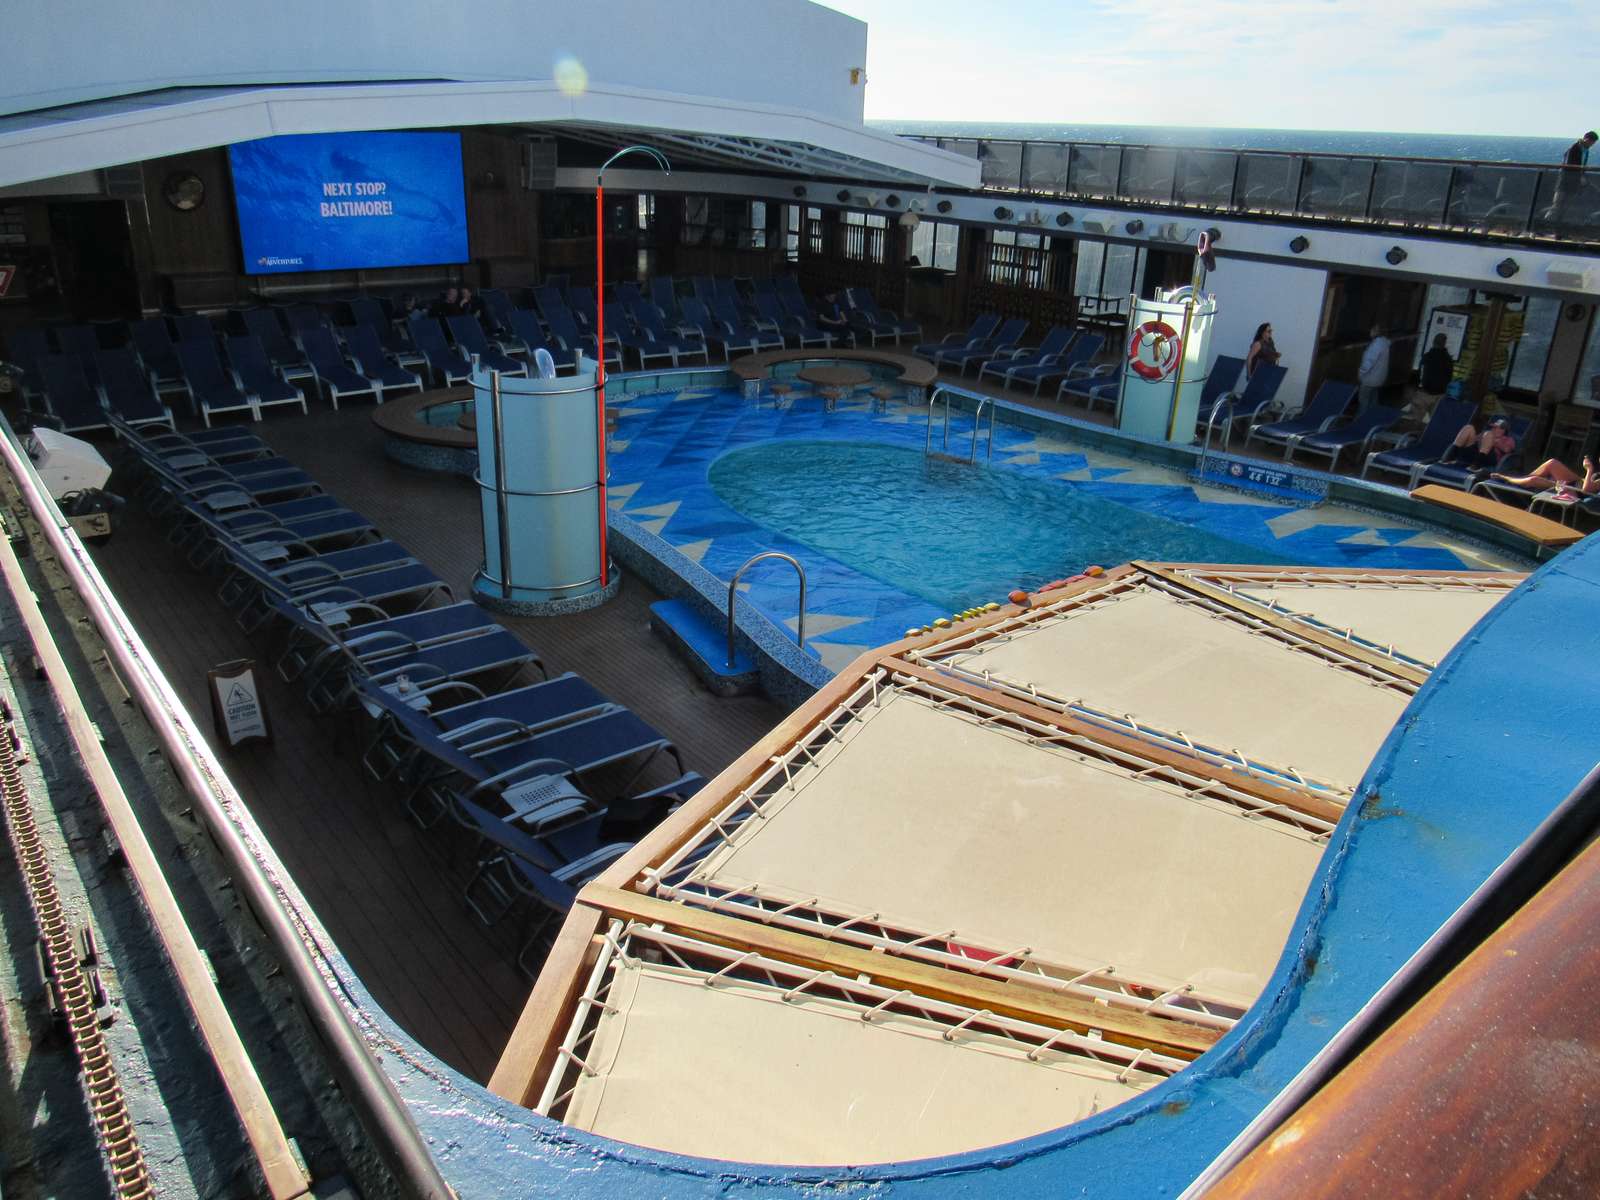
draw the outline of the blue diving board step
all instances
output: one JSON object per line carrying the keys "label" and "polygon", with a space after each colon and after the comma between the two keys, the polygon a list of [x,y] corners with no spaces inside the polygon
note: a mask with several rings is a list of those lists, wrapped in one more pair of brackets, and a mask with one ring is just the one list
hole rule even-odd
{"label": "blue diving board step", "polygon": [[726,697],[748,694],[759,689],[758,669],[754,657],[736,645],[733,665],[729,666],[727,659],[727,631],[724,623],[709,618],[685,600],[663,600],[650,605],[651,628],[688,662],[697,675],[714,694]]}

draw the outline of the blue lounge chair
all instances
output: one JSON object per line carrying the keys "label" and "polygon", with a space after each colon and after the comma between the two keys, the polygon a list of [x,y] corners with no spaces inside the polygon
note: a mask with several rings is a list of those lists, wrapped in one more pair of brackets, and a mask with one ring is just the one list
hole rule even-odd
{"label": "blue lounge chair", "polygon": [[280,319],[279,310],[272,308],[243,309],[240,316],[245,331],[258,340],[273,366],[277,368],[288,382],[314,379],[314,369],[303,352],[288,336]]}
{"label": "blue lounge chair", "polygon": [[663,314],[666,321],[670,324],[676,323],[679,315],[675,284],[672,277],[653,277],[649,286],[649,299]]}
{"label": "blue lounge chair", "polygon": [[1440,461],[1424,466],[1419,473],[1413,473],[1412,489],[1423,483],[1437,483],[1467,491],[1471,490],[1473,484],[1490,472],[1507,472],[1523,452],[1523,445],[1531,425],[1531,419],[1517,416],[1508,422],[1507,433],[1516,441],[1516,448],[1502,457],[1490,468],[1476,468]]}
{"label": "blue lounge chair", "polygon": [[636,329],[655,343],[672,347],[676,354],[675,365],[681,364],[684,360],[698,357],[704,362],[709,363],[709,355],[704,339],[695,332],[682,330],[674,332],[666,329],[661,312],[648,302],[642,300],[626,308]]}
{"label": "blue lounge chair", "polygon": [[382,403],[392,393],[424,389],[421,377],[404,367],[385,350],[375,329],[367,325],[344,326],[341,331],[346,349],[354,364],[357,373],[372,382],[378,388],[378,402]]}
{"label": "blue lounge chair", "polygon": [[44,329],[33,327],[16,327],[5,334],[6,348],[4,359],[22,370],[21,384],[24,401],[31,407],[42,402],[43,390],[42,363],[55,352]]}
{"label": "blue lounge chair", "polygon": [[130,348],[99,351],[96,358],[100,397],[105,408],[130,427],[158,424],[175,429],[170,411],[160,399],[154,383]]}
{"label": "blue lounge chair", "polygon": [[1311,400],[1297,416],[1287,420],[1251,425],[1246,441],[1246,448],[1256,439],[1283,446],[1285,460],[1289,458],[1295,441],[1309,434],[1326,431],[1345,412],[1356,393],[1356,385],[1332,380],[1324,380]]}
{"label": "blue lounge chair", "polygon": [[1253,422],[1274,400],[1287,374],[1286,369],[1279,365],[1262,363],[1248,379],[1242,392],[1234,393],[1233,389],[1244,366],[1244,360],[1235,357],[1222,355],[1215,361],[1197,410],[1199,428],[1221,429],[1223,447],[1229,446],[1235,427],[1242,422]]}
{"label": "blue lounge chair", "polygon": [[298,342],[302,334],[308,331],[326,330],[331,328],[328,318],[316,305],[305,303],[287,305],[283,311],[283,319],[292,338]]}
{"label": "blue lounge chair", "polygon": [[1017,347],[984,361],[978,372],[980,378],[985,375],[992,375],[1005,385],[1008,371],[1033,366],[1056,363],[1071,344],[1077,334],[1071,327],[1057,325],[1050,328],[1037,348]]}
{"label": "blue lounge chair", "polygon": [[405,330],[405,323],[397,324],[390,320],[383,307],[375,298],[359,297],[348,301],[352,324],[371,328],[386,352],[401,366],[407,369],[425,366],[425,359],[412,344]]}
{"label": "blue lounge chair", "polygon": [[379,608],[355,606],[345,613],[351,624],[335,627],[296,605],[283,612],[290,629],[275,665],[285,682],[292,682],[304,676],[311,680],[332,661],[348,652],[360,655],[368,644],[381,649],[389,638],[402,638],[405,644],[422,647],[496,626],[488,612],[469,600],[392,617]]}
{"label": "blue lounge chair", "polygon": [[251,395],[244,390],[237,378],[223,368],[212,340],[179,341],[177,351],[192,400],[208,429],[214,414],[239,411],[249,412],[252,418],[259,421],[260,415]]}
{"label": "blue lounge chair", "polygon": [[901,337],[921,337],[922,331],[920,324],[902,319],[894,312],[881,309],[872,293],[867,288],[846,288],[844,295],[851,323],[870,335],[875,346],[882,337],[891,337],[898,346]]}
{"label": "blue lounge chair", "polygon": [[1296,451],[1328,456],[1330,472],[1335,470],[1340,456],[1345,450],[1355,446],[1363,454],[1369,450],[1373,438],[1379,433],[1390,428],[1399,421],[1402,412],[1397,408],[1373,405],[1360,413],[1344,426],[1319,433],[1308,434],[1286,445],[1286,458],[1292,458]]}
{"label": "blue lounge chair", "polygon": [[1058,377],[1073,378],[1088,374],[1091,370],[1091,362],[1104,345],[1104,335],[1096,332],[1078,331],[1066,349],[1054,357],[1047,356],[1036,363],[1009,367],[1003,360],[995,366],[1004,372],[1002,380],[1004,386],[1009,388],[1012,382],[1033,384],[1033,395],[1037,397],[1044,380]]}
{"label": "blue lounge chair", "polygon": [[[499,341],[514,336],[509,320],[509,314],[514,307],[510,298],[503,290],[496,288],[486,288],[479,291],[478,296],[482,303],[482,315]],[[515,348],[503,345],[510,352],[515,352]]]}
{"label": "blue lounge chair", "polygon": [[574,370],[576,366],[576,352],[546,338],[535,314],[530,310],[518,308],[511,311],[510,318],[512,329],[524,346],[530,362],[538,350],[543,349],[550,353],[558,370]]}
{"label": "blue lounge chair", "polygon": [[86,367],[94,362],[101,348],[97,329],[88,325],[78,324],[56,326],[53,331],[56,344],[61,353],[78,358]]}
{"label": "blue lounge chair", "polygon": [[785,310],[776,292],[769,290],[757,292],[753,299],[758,314],[764,323],[775,328],[786,341],[798,348],[813,346],[831,347],[834,340],[833,335],[812,323],[797,317]]}
{"label": "blue lounge chair", "polygon": [[967,347],[945,349],[935,356],[935,365],[944,368],[953,368],[963,375],[968,366],[980,366],[986,361],[1015,350],[1027,331],[1028,321],[1024,318],[1014,318],[1006,320],[994,336]]}
{"label": "blue lounge chair", "polygon": [[1426,427],[1415,440],[1392,449],[1368,453],[1360,476],[1367,479],[1373,470],[1410,477],[1415,469],[1439,459],[1446,452],[1461,429],[1472,417],[1476,407],[1471,401],[1446,398],[1438,401]]}
{"label": "blue lounge chair", "polygon": [[[580,329],[570,309],[564,305],[554,304],[548,308],[541,305],[541,310],[550,333],[566,350],[574,354],[581,352],[593,359],[597,357],[597,343],[593,335]],[[608,330],[605,351],[605,362],[607,367],[622,371],[622,353],[620,341]]]}
{"label": "blue lounge chair", "polygon": [[940,353],[946,350],[957,350],[971,347],[990,340],[998,328],[1001,317],[994,313],[983,313],[976,317],[964,333],[949,333],[937,342],[923,343],[915,346],[912,351],[914,355],[934,361]]}
{"label": "blue lounge chair", "polygon": [[1082,401],[1089,410],[1102,403],[1114,408],[1117,402],[1122,382],[1122,370],[1118,364],[1110,363],[1082,369],[1082,373],[1071,374],[1063,380],[1058,389],[1057,399],[1063,402],[1070,400]]}
{"label": "blue lounge chair", "polygon": [[616,335],[625,351],[630,350],[635,354],[640,370],[647,369],[652,360],[664,360],[674,366],[678,365],[678,355],[675,346],[656,342],[648,333],[638,330],[620,304],[613,302],[605,305],[606,335]]}
{"label": "blue lounge chair", "polygon": [[299,559],[278,567],[268,567],[253,556],[224,545],[222,559],[226,573],[219,592],[235,610],[235,620],[248,632],[254,632],[276,617],[280,601],[323,606],[323,611],[353,601],[386,609],[395,604],[401,611],[425,607],[438,597],[452,599],[449,587],[424,565],[411,560],[373,570],[345,573],[317,559]]}
{"label": "blue lounge chair", "polygon": [[364,396],[371,396],[375,403],[382,404],[382,389],[378,381],[358,372],[350,366],[330,329],[325,326],[301,329],[300,336],[302,346],[315,372],[317,383],[334,410],[338,410],[341,399]]}
{"label": "blue lounge chair", "polygon": [[170,317],[176,343],[180,345],[187,342],[195,342],[214,343],[216,339],[216,330],[209,318],[200,314],[180,314]]}
{"label": "blue lounge chair", "polygon": [[353,680],[366,677],[380,685],[396,684],[403,676],[412,686],[427,687],[441,682],[470,680],[488,687],[487,679],[495,678],[499,687],[530,665],[543,668],[537,653],[504,627],[493,625],[462,636],[421,647],[394,635],[379,640],[368,634],[361,639],[366,649],[356,654],[347,643],[342,654],[308,681],[307,696],[313,711],[324,712],[341,705],[355,696]]}
{"label": "blue lounge chair", "polygon": [[471,373],[471,364],[459,348],[450,344],[437,320],[425,314],[418,313],[409,318],[409,326],[413,342],[424,358],[436,385],[447,387],[468,381]]}
{"label": "blue lounge chair", "polygon": [[446,318],[446,323],[457,348],[470,358],[477,358],[485,370],[496,371],[509,376],[527,376],[527,364],[508,355],[499,347],[490,343],[477,317],[469,313],[452,315]]}
{"label": "blue lounge chair", "polygon": [[746,321],[735,305],[724,295],[716,298],[708,308],[716,330],[711,339],[722,343],[726,359],[733,349],[746,349],[754,351],[783,349],[784,342],[782,334],[758,327]]}
{"label": "blue lounge chair", "polygon": [[130,339],[145,369],[151,376],[159,392],[182,391],[187,394],[187,386],[167,322],[160,316],[131,322],[129,326]]}
{"label": "blue lounge chair", "polygon": [[272,365],[259,341],[252,335],[227,338],[226,349],[229,362],[244,389],[253,397],[258,408],[287,404],[299,406],[304,414],[307,410],[304,394],[299,387],[291,383]]}
{"label": "blue lounge chair", "polygon": [[101,404],[98,392],[90,382],[81,362],[75,355],[57,354],[46,357],[42,364],[43,387],[50,413],[64,433],[110,427],[108,412]]}

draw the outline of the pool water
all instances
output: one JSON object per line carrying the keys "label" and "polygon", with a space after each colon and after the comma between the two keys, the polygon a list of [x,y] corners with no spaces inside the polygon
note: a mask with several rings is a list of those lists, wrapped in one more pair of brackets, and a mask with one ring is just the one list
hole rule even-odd
{"label": "pool water", "polygon": [[785,441],[759,443],[724,454],[709,467],[708,480],[721,501],[753,522],[783,534],[859,572],[952,611],[1000,597],[1019,586],[1030,590],[1092,564],[1113,565],[1132,559],[1289,565],[1293,559],[1075,490],[1069,483],[927,458],[920,450],[857,441]]}

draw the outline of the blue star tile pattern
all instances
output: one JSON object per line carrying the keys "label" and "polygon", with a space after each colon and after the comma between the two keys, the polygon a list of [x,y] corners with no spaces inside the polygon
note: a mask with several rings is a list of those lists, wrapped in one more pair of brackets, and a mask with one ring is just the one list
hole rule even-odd
{"label": "blue star tile pattern", "polygon": [[[868,444],[922,452],[927,437],[926,408],[896,403],[878,413],[865,404],[842,402],[830,414],[818,397],[802,392],[785,409],[745,399],[737,389],[696,387],[677,392],[629,393],[618,408],[609,464],[611,504],[725,581],[754,554],[775,548],[800,559],[808,575],[808,638],[824,664],[838,671],[860,652],[951,614],[917,593],[918,579],[877,577],[870,551],[849,565],[806,543],[801,531],[767,528],[730,507],[710,483],[712,465],[725,454],[766,443],[809,442]],[[978,448],[979,469],[1008,473],[1229,542],[1262,560],[1314,565],[1412,569],[1522,568],[1527,565],[1444,531],[1330,504],[1308,508],[1198,485],[1178,471],[1072,442],[1068,431],[1052,435],[998,424],[989,462]],[[796,594],[794,574],[780,564],[763,564],[744,577],[745,595],[778,622],[794,629]],[[948,454],[965,459],[974,433],[957,415],[951,422]],[[1137,541],[1118,548],[1122,562],[1151,552]],[[977,604],[1002,596],[972,595],[966,603]],[[936,427],[934,450],[944,444]]]}

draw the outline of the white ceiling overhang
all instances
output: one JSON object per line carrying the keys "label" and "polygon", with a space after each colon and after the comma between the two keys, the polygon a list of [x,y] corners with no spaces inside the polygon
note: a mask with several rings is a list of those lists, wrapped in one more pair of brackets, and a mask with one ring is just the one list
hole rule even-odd
{"label": "white ceiling overhang", "polygon": [[513,125],[613,146],[648,140],[669,154],[706,164],[872,181],[978,187],[979,163],[925,144],[802,111],[607,85],[570,97],[549,81],[441,82],[180,88],[0,117],[0,187],[282,134],[412,128]]}

